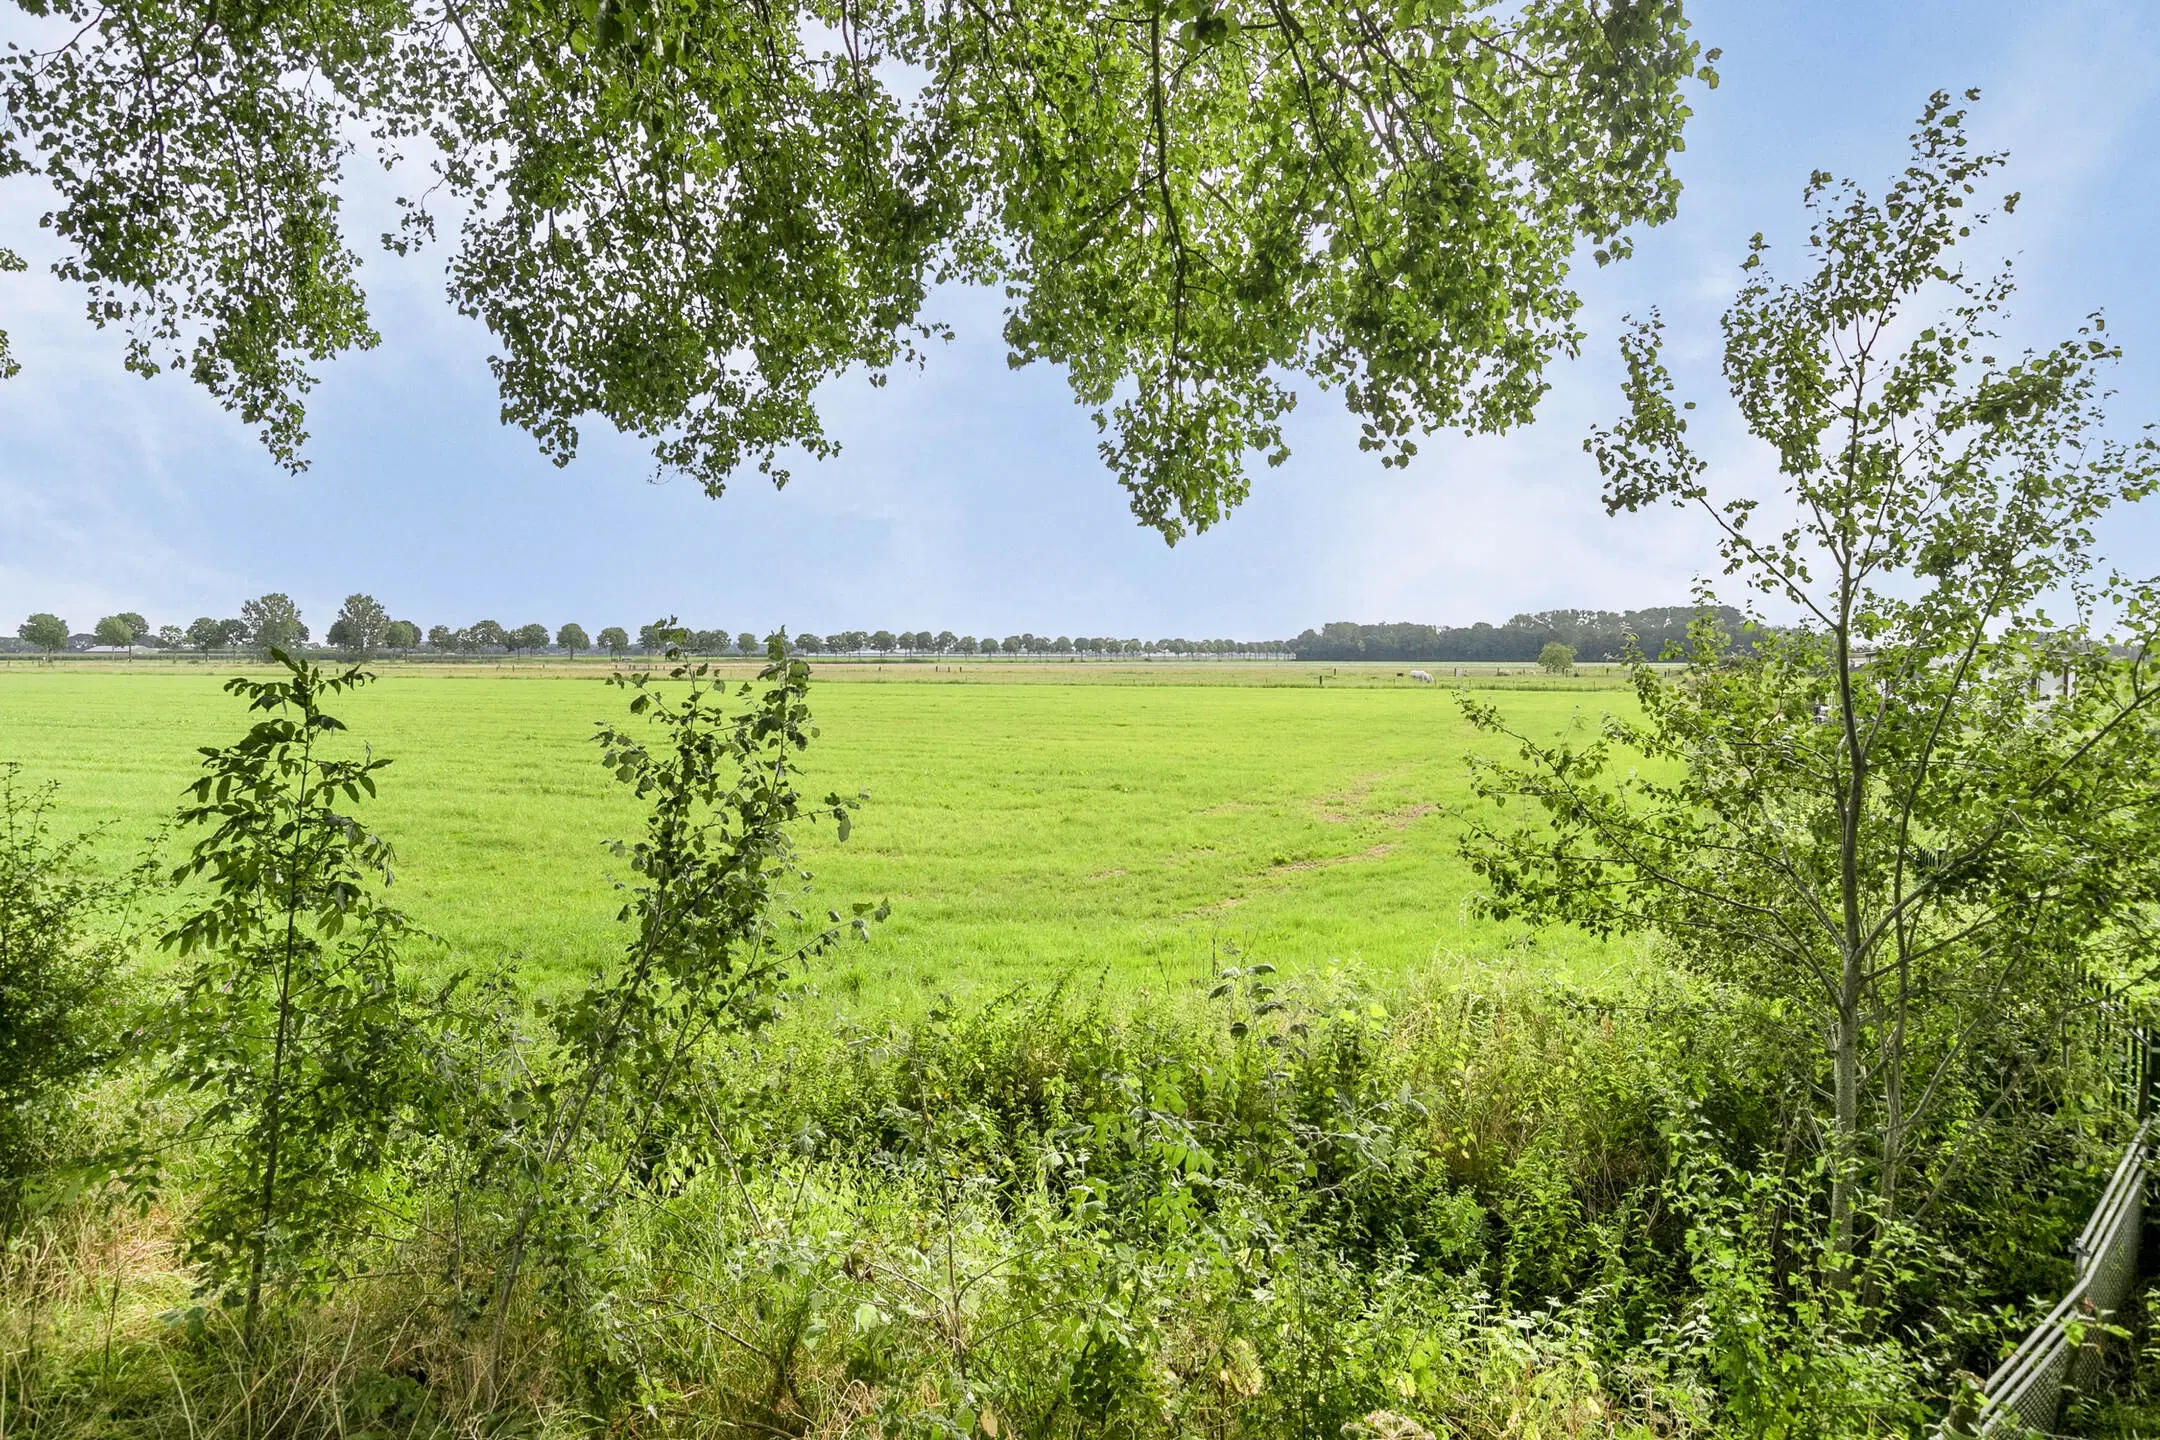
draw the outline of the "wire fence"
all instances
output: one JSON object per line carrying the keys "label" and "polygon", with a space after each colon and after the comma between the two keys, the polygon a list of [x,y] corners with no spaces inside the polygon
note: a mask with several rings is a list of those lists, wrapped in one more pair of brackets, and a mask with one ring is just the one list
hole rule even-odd
{"label": "wire fence", "polygon": [[2092,1381],[2098,1369],[2106,1322],[2127,1303],[2139,1275],[2147,1171],[2154,1157],[2156,1129],[2152,1111],[2155,1065],[2153,1034],[2119,1002],[2102,1002],[2094,1015],[2099,1051],[2109,1069],[2115,1096],[2138,1123],[2072,1252],[2074,1280],[2067,1292],[1980,1387],[1976,1405],[1960,1406],[1942,1428],[1941,1436],[2017,1437],[2055,1434],[2066,1392]]}

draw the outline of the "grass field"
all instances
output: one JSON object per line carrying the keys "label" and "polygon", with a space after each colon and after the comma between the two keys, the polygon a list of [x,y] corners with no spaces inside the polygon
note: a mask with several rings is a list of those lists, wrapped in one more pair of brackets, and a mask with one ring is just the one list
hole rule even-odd
{"label": "grass field", "polygon": [[[812,694],[823,737],[809,756],[816,786],[871,792],[853,840],[840,847],[822,830],[807,845],[820,905],[889,897],[894,915],[868,946],[840,951],[813,977],[829,1004],[888,1011],[1055,977],[1154,991],[1201,982],[1216,964],[1268,960],[1288,975],[1350,964],[1381,978],[1414,967],[1470,962],[1562,968],[1590,983],[1629,967],[1633,949],[1479,921],[1467,912],[1472,878],[1454,853],[1471,735],[1446,685],[1407,687],[1390,668],[1293,666],[835,665]],[[592,722],[622,705],[591,666],[387,668],[381,684],[334,707],[356,735],[396,762],[367,818],[399,847],[398,901],[466,958],[513,958],[542,986],[584,970],[618,944],[604,840],[629,833],[636,815],[597,764]],[[239,704],[218,691],[228,666],[98,666],[0,669],[0,760],[20,760],[30,780],[57,780],[63,824],[104,823],[106,851],[125,855],[168,815],[196,765],[195,747],[230,740],[245,724]],[[1555,734],[1628,700],[1608,678],[1553,682],[1508,668],[1470,682],[1510,689],[1504,708],[1530,729]]]}

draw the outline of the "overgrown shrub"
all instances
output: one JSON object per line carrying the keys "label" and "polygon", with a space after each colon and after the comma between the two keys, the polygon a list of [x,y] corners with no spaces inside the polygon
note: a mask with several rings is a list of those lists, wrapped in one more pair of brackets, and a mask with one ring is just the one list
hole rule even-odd
{"label": "overgrown shrub", "polygon": [[652,627],[669,639],[665,674],[616,674],[609,683],[627,692],[631,726],[601,725],[595,737],[605,765],[646,809],[643,835],[613,848],[631,867],[618,918],[628,931],[621,960],[595,974],[581,992],[545,1010],[542,1037],[480,1102],[509,1123],[493,1133],[457,1127],[482,1153],[459,1168],[481,1187],[475,1199],[509,1217],[492,1260],[496,1351],[530,1254],[545,1262],[543,1299],[598,1404],[611,1405],[630,1370],[615,1352],[608,1313],[619,1300],[618,1259],[593,1239],[629,1185],[671,1186],[713,1159],[701,1131],[718,1077],[704,1061],[716,1042],[767,1024],[792,970],[885,914],[866,902],[803,935],[798,900],[810,877],[795,858],[794,831],[814,817],[831,818],[844,841],[857,800],[830,793],[819,803],[799,792],[795,761],[815,736],[807,703],[809,669],[776,633],[757,681],[735,688],[681,654],[681,632],[668,620]]}
{"label": "overgrown shrub", "polygon": [[225,688],[263,716],[234,745],[204,749],[204,771],[180,820],[208,829],[174,878],[207,877],[209,894],[163,941],[189,960],[158,1028],[166,1083],[195,1102],[185,1129],[194,1188],[187,1253],[207,1292],[242,1310],[241,1334],[252,1343],[268,1289],[280,1293],[327,1282],[367,1224],[397,1129],[423,1077],[413,1011],[397,971],[397,949],[407,924],[380,896],[390,877],[391,848],[339,808],[373,795],[384,758],[335,755],[332,740],[344,727],[321,703],[372,679],[362,670],[333,675],[275,650],[286,674],[270,680],[234,679]]}
{"label": "overgrown shrub", "polygon": [[142,896],[149,877],[141,873],[111,874],[91,864],[86,851],[90,835],[57,836],[49,822],[53,787],[27,787],[17,764],[0,764],[0,1207],[10,1231],[24,1184],[60,1162],[65,1119],[81,1085],[115,1056],[128,1020],[121,983],[132,907]]}

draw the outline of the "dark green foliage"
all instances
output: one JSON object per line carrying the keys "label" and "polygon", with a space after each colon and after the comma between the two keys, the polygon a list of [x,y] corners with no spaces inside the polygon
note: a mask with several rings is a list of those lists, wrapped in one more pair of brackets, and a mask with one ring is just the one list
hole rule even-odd
{"label": "dark green foliage", "polygon": [[[1155,1000],[1122,1015],[1056,990],[907,1026],[837,1029],[805,1015],[704,1048],[662,1147],[639,1144],[640,1103],[599,1105],[581,1164],[561,1166],[529,1233],[546,1283],[525,1285],[498,1345],[480,1324],[503,1203],[530,1180],[518,1125],[548,1126],[555,1111],[532,1111],[531,1066],[561,1043],[502,976],[468,987],[408,1189],[387,1190],[372,1280],[341,1285],[318,1311],[297,1307],[234,1387],[226,1340],[150,1324],[124,1336],[114,1372],[154,1377],[136,1404],[171,1406],[170,1364],[207,1435],[235,1429],[265,1391],[320,1428],[392,1425],[425,1434],[539,1426],[566,1408],[624,1435],[754,1431],[1102,1437],[1604,1437],[1912,1434],[1937,1413],[1938,1375],[1991,1364],[2035,1287],[2044,1293],[2099,1178],[2080,1110],[2029,1103],[2019,1164],[1955,1180],[1940,1226],[1884,1279],[1889,1323],[1861,1324],[1855,1291],[1792,1284],[1793,1228],[1823,1225],[1814,1168],[1780,1164],[1780,1138],[1805,1097],[1764,1089],[1793,1037],[1764,1009],[1710,986],[1601,997],[1493,976],[1414,992],[1286,988],[1260,966],[1225,974],[1219,997]],[[89,1346],[41,1414],[52,1434],[119,1392]],[[2049,1077],[2061,1096],[2084,1087],[2074,1067]]]}
{"label": "dark green foliage", "polygon": [[[755,1407],[834,1366],[892,1399],[888,1417],[991,1408],[1023,1434],[1343,1435],[1378,1411],[1405,1415],[1438,1434],[1512,1435],[1528,1413],[1644,1424],[1661,1408],[1694,1412],[1685,1433],[1860,1434],[1915,1426],[1935,1411],[1930,1375],[1991,1363],[2029,1292],[2050,1284],[2109,1158],[2077,1109],[2028,1108],[2017,1160],[1959,1178],[1945,1221],[1876,1276],[1887,1328],[1852,1290],[1795,1281],[1795,1267],[1827,1223],[1813,1164],[1778,1158],[1806,1095],[1762,1089],[1795,1038],[1756,1005],[1676,992],[1616,1000],[1492,983],[1420,994],[1280,993],[1247,971],[1210,1005],[1154,1005],[1118,1018],[1059,991],[867,1033],[794,1026],[735,1054],[713,1092],[726,1163],[656,1205],[656,1271],[693,1286],[754,1356],[737,1392]],[[625,1325],[645,1366],[689,1364],[695,1323],[659,1315]],[[2062,1198],[2027,1211],[2015,1232],[1989,1221],[2020,1190]],[[1540,1393],[1520,1367],[1575,1377]],[[671,1367],[645,1383],[680,1386]]]}
{"label": "dark green foliage", "polygon": [[131,650],[141,633],[129,623],[128,616],[103,616],[96,624],[93,631],[94,640],[100,645]]}
{"label": "dark green foliage", "polygon": [[166,1083],[197,1105],[187,1127],[203,1169],[189,1226],[188,1255],[212,1293],[244,1307],[242,1331],[252,1340],[266,1287],[280,1291],[325,1280],[353,1240],[387,1154],[396,1120],[418,1081],[413,1017],[399,989],[395,957],[407,923],[379,894],[390,878],[391,848],[338,808],[374,796],[383,758],[338,756],[335,738],[345,728],[320,705],[370,680],[357,669],[334,676],[275,651],[285,675],[269,681],[235,678],[225,688],[262,717],[232,746],[203,749],[204,769],[179,817],[183,825],[209,827],[174,878],[207,882],[209,898],[165,935],[164,944],[189,960],[160,1031]]}
{"label": "dark green foliage", "polygon": [[18,627],[18,636],[34,646],[49,653],[65,650],[69,639],[69,630],[65,621],[47,611],[32,615]]}
{"label": "dark green foliage", "polygon": [[[1305,633],[1281,646],[1307,661],[1486,662],[1536,662],[1549,644],[1570,646],[1580,662],[1623,662],[1634,649],[1652,660],[1684,651],[1689,627],[1699,616],[1698,606],[1679,606],[1625,612],[1561,610],[1516,615],[1503,624],[1441,627],[1408,623],[1368,625],[1339,621]],[[1753,647],[1753,632],[1738,609],[1713,606],[1710,617],[1740,652]]]}
{"label": "dark green foliage", "polygon": [[282,592],[271,592],[243,603],[238,635],[246,639],[258,656],[266,661],[273,659],[273,651],[295,652],[309,640],[309,632],[292,600]]}
{"label": "dark green foliage", "polygon": [[103,876],[86,861],[88,835],[56,836],[47,820],[52,788],[26,788],[18,764],[0,764],[0,1194],[11,1223],[22,1182],[52,1162],[60,1123],[78,1087],[116,1056],[126,1019],[119,977],[126,954],[127,914],[146,877]]}
{"label": "dark green foliage", "polygon": [[371,659],[388,645],[388,632],[391,622],[385,608],[369,594],[354,594],[347,596],[338,615],[326,633],[326,641],[354,659]]}

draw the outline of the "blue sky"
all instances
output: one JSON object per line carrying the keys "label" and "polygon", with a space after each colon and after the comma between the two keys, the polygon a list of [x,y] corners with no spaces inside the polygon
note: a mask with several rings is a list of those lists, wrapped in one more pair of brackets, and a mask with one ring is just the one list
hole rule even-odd
{"label": "blue sky", "polygon": [[[589,429],[580,460],[560,471],[497,417],[484,333],[442,303],[437,256],[369,259],[368,278],[383,346],[329,365],[311,403],[311,470],[290,476],[268,462],[247,429],[177,377],[141,381],[121,371],[118,336],[88,330],[75,292],[43,275],[0,276],[0,325],[12,331],[25,373],[0,387],[0,620],[52,608],[83,630],[101,613],[137,609],[156,623],[235,613],[246,595],[285,589],[320,630],[344,594],[364,589],[419,623],[635,624],[665,612],[728,629],[945,628],[974,633],[1281,636],[1333,619],[1466,622],[1555,605],[1621,607],[1678,602],[1713,561],[1701,523],[1679,514],[1606,518],[1581,437],[1616,409],[1614,342],[1622,315],[1662,305],[1692,394],[1715,402],[1715,329],[1749,235],[1763,229],[1797,271],[1803,179],[1817,166],[1881,187],[1929,90],[1981,86],[1974,134],[2013,153],[2005,186],[2025,195],[2015,218],[1989,231],[1975,254],[2013,258],[2022,284],[2011,334],[2041,344],[2102,308],[2129,357],[2117,376],[2119,421],[2160,420],[2160,289],[2152,281],[2160,209],[2160,5],[2129,3],[1754,3],[1692,5],[1699,38],[1724,50],[1721,89],[1695,97],[1679,219],[1642,236],[1633,262],[1579,273],[1590,340],[1581,361],[1560,364],[1539,422],[1506,437],[1433,437],[1408,471],[1382,470],[1331,397],[1303,384],[1288,466],[1256,474],[1253,499],[1217,530],[1170,547],[1135,523],[1096,454],[1094,428],[1051,368],[1005,369],[995,297],[958,291],[937,298],[960,339],[881,391],[846,376],[823,396],[838,459],[799,463],[785,492],[747,474],[717,502],[684,482],[655,484],[640,445]],[[1733,476],[1762,475],[1762,456],[1712,402],[1697,430],[1712,461]],[[2131,570],[2160,570],[2160,518],[2138,513],[2110,527],[2110,552]],[[0,242],[49,260],[26,188],[8,186]],[[379,230],[359,206],[356,233]]]}

